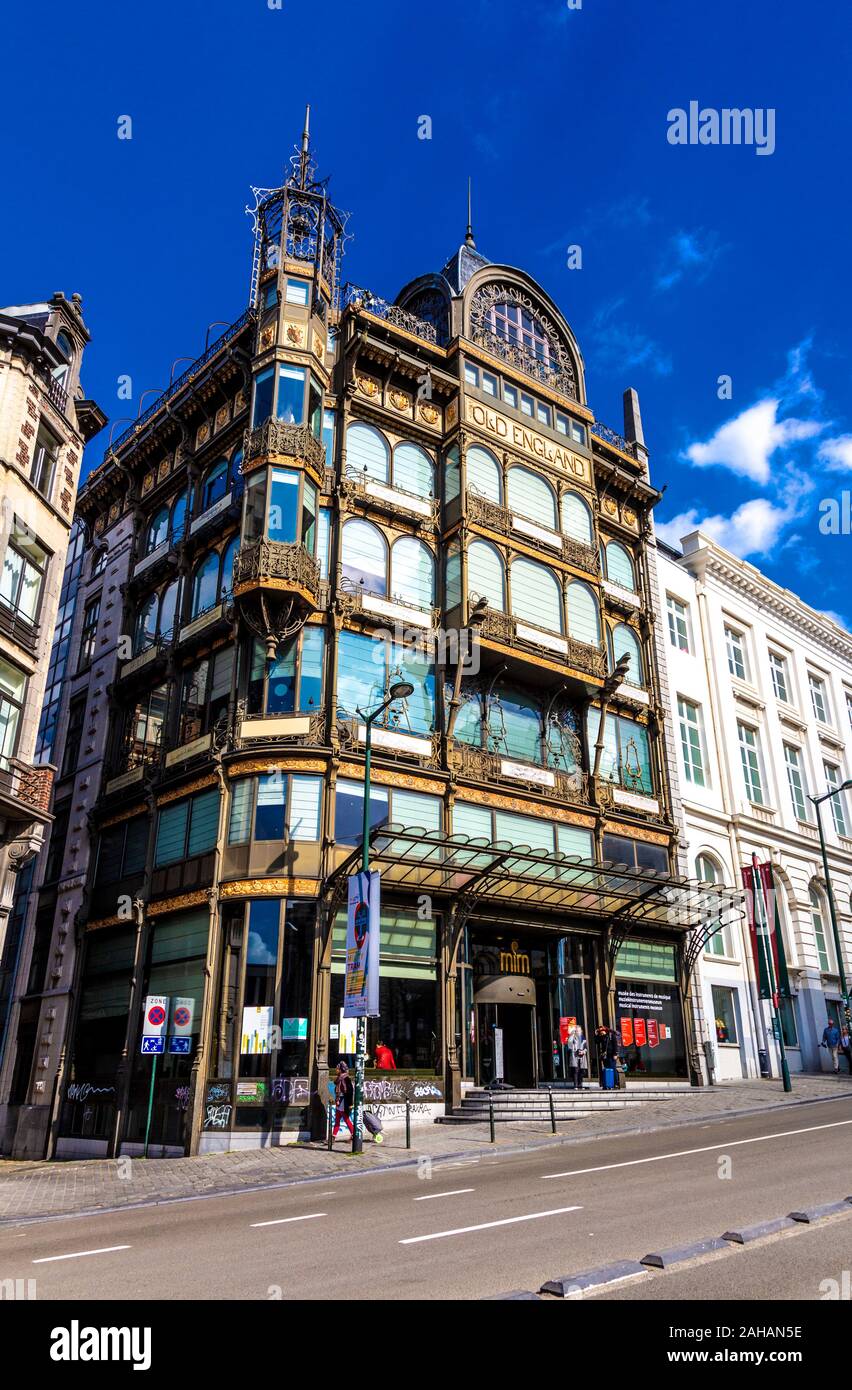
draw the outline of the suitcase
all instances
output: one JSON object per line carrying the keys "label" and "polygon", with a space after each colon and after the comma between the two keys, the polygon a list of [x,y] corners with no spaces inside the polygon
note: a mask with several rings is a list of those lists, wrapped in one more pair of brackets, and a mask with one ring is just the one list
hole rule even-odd
{"label": "suitcase", "polygon": [[375,1136],[382,1133],[383,1126],[379,1116],[365,1110],[363,1113],[363,1118],[364,1126],[371,1135]]}
{"label": "suitcase", "polygon": [[603,1089],[610,1090],[616,1088],[616,1073],[614,1067],[604,1067],[602,1072],[603,1082]]}

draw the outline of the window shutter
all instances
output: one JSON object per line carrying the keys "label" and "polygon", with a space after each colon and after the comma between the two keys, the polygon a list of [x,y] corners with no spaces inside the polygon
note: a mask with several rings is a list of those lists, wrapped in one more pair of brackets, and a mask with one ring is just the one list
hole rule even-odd
{"label": "window shutter", "polygon": [[469,592],[480,597],[485,597],[489,607],[501,612],[505,610],[505,591],[503,565],[502,559],[494,547],[483,541],[473,541],[468,548],[468,564]]}
{"label": "window shutter", "polygon": [[361,423],[356,423],[349,426],[346,438],[346,469],[364,474],[371,479],[386,483],[388,479],[388,471],[389,449],[383,437],[375,428]]}
{"label": "window shutter", "polygon": [[579,641],[596,646],[600,641],[600,630],[597,601],[591,589],[580,581],[570,582],[567,590],[569,634]]}
{"label": "window shutter", "polygon": [[502,503],[501,473],[497,462],[489,452],[479,446],[472,446],[466,452],[467,487],[472,491],[498,504]]}
{"label": "window shutter", "polygon": [[593,535],[591,517],[588,507],[579,495],[569,491],[563,495],[561,506],[562,516],[562,527],[564,534],[587,545],[593,545]]}
{"label": "window shutter", "polygon": [[520,557],[512,563],[511,574],[513,615],[520,620],[529,622],[549,631],[562,633],[562,615],[561,588],[553,573],[544,566]]}
{"label": "window shutter", "polygon": [[556,529],[556,507],[553,492],[544,479],[527,469],[519,467],[514,467],[509,470],[507,483],[508,505],[512,511],[547,528]]}

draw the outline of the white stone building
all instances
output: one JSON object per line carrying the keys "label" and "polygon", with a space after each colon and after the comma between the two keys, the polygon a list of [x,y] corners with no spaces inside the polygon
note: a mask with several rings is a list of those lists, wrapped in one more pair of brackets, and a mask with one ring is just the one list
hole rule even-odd
{"label": "white stone building", "polygon": [[[683,834],[689,873],[698,878],[742,886],[741,870],[753,857],[772,862],[793,999],[782,1007],[783,1032],[791,1072],[829,1070],[832,1059],[820,1043],[829,1013],[840,1018],[842,996],[814,806],[808,799],[846,781],[852,770],[852,635],[700,532],[682,538],[683,555],[658,541],[659,588],[683,813]],[[746,921],[711,937],[698,962],[698,985],[718,1080],[760,1075],[760,1051],[766,1052],[773,1075],[779,1071],[779,1049],[773,1038],[770,1005],[758,999]],[[845,792],[822,803],[821,811],[846,977],[852,960],[852,803]]]}

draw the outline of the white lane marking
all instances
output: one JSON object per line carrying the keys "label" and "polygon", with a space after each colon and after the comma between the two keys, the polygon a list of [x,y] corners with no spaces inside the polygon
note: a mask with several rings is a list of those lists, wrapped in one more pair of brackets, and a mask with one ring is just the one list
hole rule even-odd
{"label": "white lane marking", "polygon": [[554,1216],[583,1209],[579,1206],[574,1205],[566,1207],[483,1223],[476,1225],[402,1239],[398,1243],[405,1245],[430,1241],[463,1234]]}
{"label": "white lane marking", "polygon": [[132,1246],[124,1244],[112,1247],[108,1247],[83,1251],[48,1257],[43,1257],[32,1261],[33,1264],[52,1262],[103,1254],[118,1251],[130,1249]]}
{"label": "white lane marking", "polygon": [[250,1223],[250,1228],[255,1228],[271,1226],[281,1224],[286,1224],[325,1217],[327,1213],[313,1213],[303,1215],[290,1217],[256,1223]]}
{"label": "white lane marking", "polygon": [[473,1192],[474,1188],[467,1188],[429,1194],[414,1198],[415,1201],[432,1200],[439,1198],[455,1196]]}
{"label": "white lane marking", "polygon": [[795,1136],[852,1124],[852,1120],[848,1120],[767,1135],[733,1141],[723,1140],[713,1145],[632,1160],[551,1174],[542,1175],[544,1180],[571,1177],[667,1160],[709,1152],[717,1152],[729,1148]]}

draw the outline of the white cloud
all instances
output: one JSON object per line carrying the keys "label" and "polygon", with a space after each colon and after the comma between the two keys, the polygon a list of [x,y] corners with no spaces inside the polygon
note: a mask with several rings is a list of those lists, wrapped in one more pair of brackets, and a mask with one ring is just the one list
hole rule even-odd
{"label": "white cloud", "polygon": [[824,441],[818,451],[818,459],[825,463],[830,472],[852,471],[852,434],[845,434]]}
{"label": "white cloud", "polygon": [[764,498],[756,498],[743,503],[728,517],[719,514],[702,516],[695,507],[666,522],[656,522],[656,529],[662,539],[678,547],[682,538],[691,532],[700,529],[719,544],[741,558],[753,555],[766,556],[776,547],[782,528],[791,521],[796,513],[795,501],[791,501],[781,508]]}
{"label": "white cloud", "polygon": [[819,433],[824,426],[818,422],[791,418],[778,420],[779,399],[769,397],[758,402],[721,426],[709,440],[690,444],[682,455],[695,466],[704,467],[717,465],[729,469],[736,474],[764,484],[770,481],[770,461],[779,448],[810,438]]}
{"label": "white cloud", "polygon": [[841,614],[833,610],[818,610],[824,616],[837,624],[848,632],[850,629],[850,625],[847,619]]}
{"label": "white cloud", "polygon": [[657,276],[656,287],[660,290],[668,290],[688,275],[700,282],[706,278],[722,251],[716,232],[707,232],[700,228],[693,231],[679,231],[670,239],[665,251],[663,261],[664,267]]}

